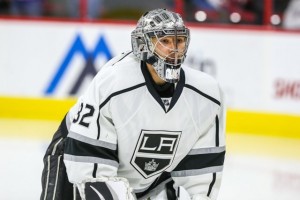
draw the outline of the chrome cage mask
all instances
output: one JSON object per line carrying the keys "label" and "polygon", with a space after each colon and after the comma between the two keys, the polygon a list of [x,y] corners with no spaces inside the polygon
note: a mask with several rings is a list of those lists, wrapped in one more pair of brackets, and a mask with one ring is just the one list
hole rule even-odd
{"label": "chrome cage mask", "polygon": [[[181,65],[184,62],[189,44],[190,37],[189,30],[185,26],[182,19],[179,14],[168,11],[164,9],[157,9],[143,15],[139,21],[136,28],[131,35],[132,47],[134,55],[139,59],[148,63],[152,65],[160,78],[166,82],[175,83],[179,81]],[[161,40],[171,35],[175,42],[173,49],[168,48],[171,52],[167,55],[161,55],[157,50],[157,45],[164,46],[161,42]],[[178,49],[177,38],[184,38],[185,42],[184,49]],[[153,43],[153,39],[157,39],[155,43]]]}

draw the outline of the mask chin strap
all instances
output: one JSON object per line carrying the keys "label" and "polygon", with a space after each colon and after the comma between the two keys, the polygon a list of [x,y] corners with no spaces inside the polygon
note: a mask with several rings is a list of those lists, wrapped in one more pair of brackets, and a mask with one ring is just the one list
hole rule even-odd
{"label": "mask chin strap", "polygon": [[145,62],[149,63],[149,64],[153,65],[158,62],[158,60],[154,55],[150,57],[145,60]]}

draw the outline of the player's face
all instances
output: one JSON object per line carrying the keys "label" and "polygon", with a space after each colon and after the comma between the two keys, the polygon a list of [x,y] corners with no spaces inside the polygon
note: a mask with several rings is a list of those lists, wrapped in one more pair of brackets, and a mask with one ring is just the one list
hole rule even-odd
{"label": "player's face", "polygon": [[178,37],[172,36],[165,36],[163,37],[158,38],[156,37],[152,38],[152,44],[153,42],[155,48],[154,50],[157,55],[163,59],[170,63],[177,64],[177,59],[181,59],[184,55],[186,48],[186,37],[182,36],[176,36]]}

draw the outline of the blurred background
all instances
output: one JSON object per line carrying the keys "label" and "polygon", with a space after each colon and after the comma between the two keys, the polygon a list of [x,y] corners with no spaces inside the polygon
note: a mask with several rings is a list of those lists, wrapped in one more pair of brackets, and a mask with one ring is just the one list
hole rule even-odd
{"label": "blurred background", "polygon": [[191,31],[191,42],[185,65],[205,72],[216,78],[224,89],[227,105],[227,158],[225,162],[224,175],[219,200],[300,200],[300,20],[300,0],[125,0],[0,0],[0,154],[1,158],[0,173],[0,199],[11,200],[27,200],[38,199],[41,192],[40,178],[43,166],[42,158],[48,145],[62,118],[94,76],[109,59],[122,52],[131,49],[130,34],[139,18],[144,12],[156,8],[167,8],[181,14]]}
{"label": "blurred background", "polygon": [[285,28],[292,29],[299,28],[299,22],[297,23],[299,16],[299,4],[298,0],[159,0],[147,1],[129,0],[125,1],[119,0],[115,0],[111,1],[107,0],[0,0],[0,13],[2,16],[19,17],[36,17],[57,19],[58,18],[68,20],[82,20],[86,21],[93,20],[102,20],[106,19],[111,20],[136,20],[147,10],[159,7],[171,9],[181,14],[186,21],[191,22],[195,22],[198,24],[223,24],[271,26],[274,28]]}

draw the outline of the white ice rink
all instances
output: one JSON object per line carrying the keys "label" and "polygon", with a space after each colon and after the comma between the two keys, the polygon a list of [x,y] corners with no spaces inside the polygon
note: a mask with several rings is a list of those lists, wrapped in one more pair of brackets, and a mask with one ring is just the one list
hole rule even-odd
{"label": "white ice rink", "polygon": [[[300,141],[291,139],[254,136],[242,134],[229,134],[227,136],[227,154],[224,171],[224,175],[219,200],[300,200]],[[52,133],[56,128],[59,122],[33,121],[7,120],[0,120],[0,154],[1,158],[0,173],[0,200],[35,200],[39,199],[41,189],[40,178],[43,166],[42,159],[43,155],[48,144]]]}

